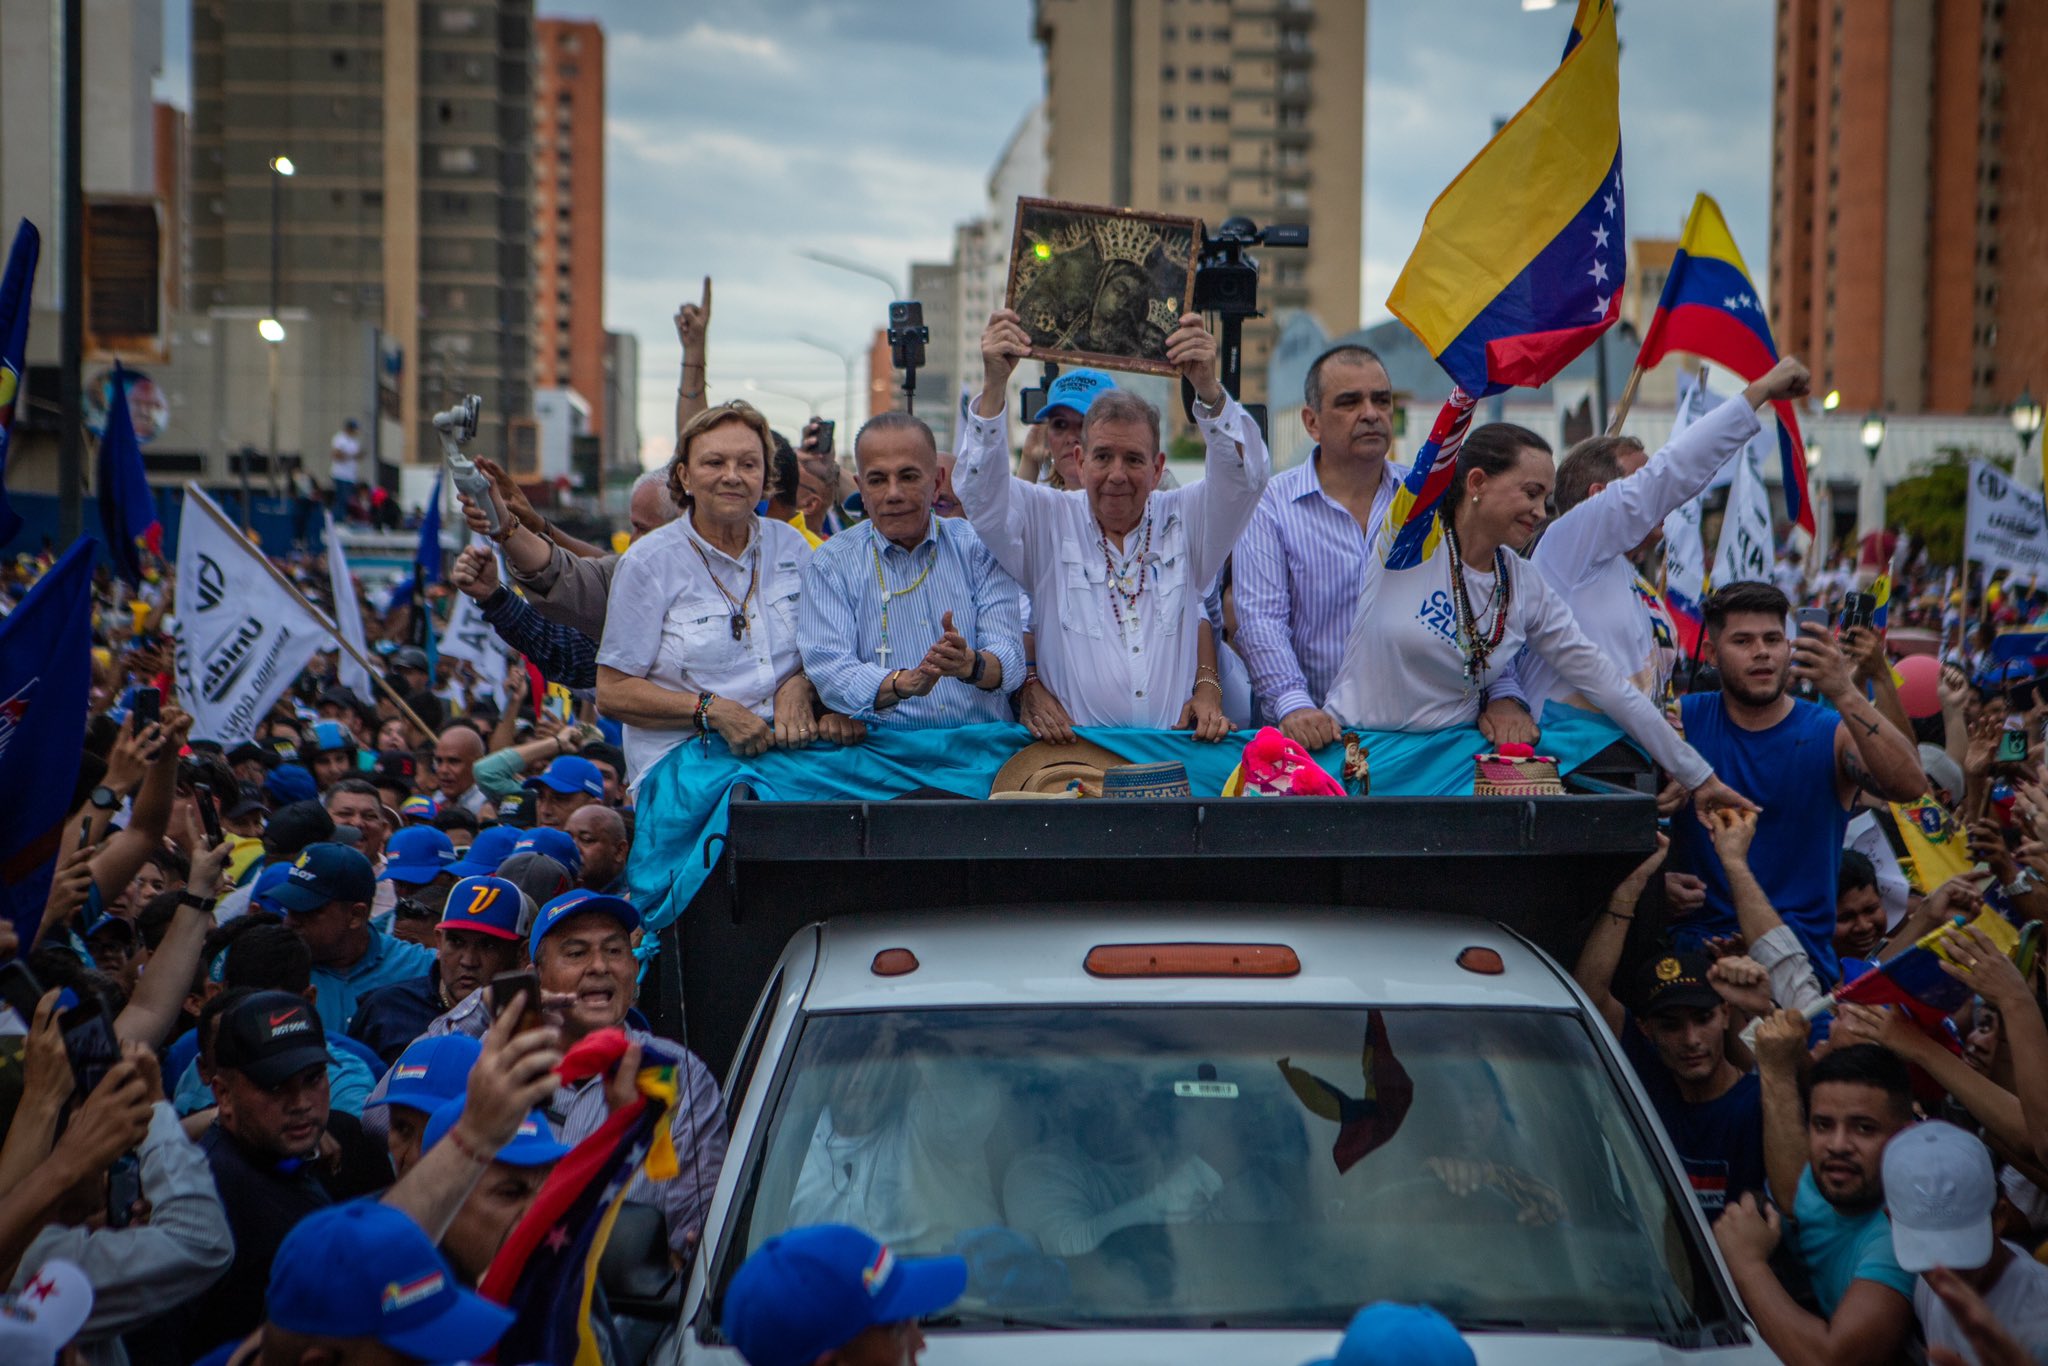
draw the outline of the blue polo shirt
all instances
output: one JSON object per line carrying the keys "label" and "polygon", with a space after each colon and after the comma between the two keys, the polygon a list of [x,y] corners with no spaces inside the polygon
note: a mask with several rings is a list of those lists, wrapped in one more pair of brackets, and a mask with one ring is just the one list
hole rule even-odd
{"label": "blue polo shirt", "polygon": [[403,940],[372,927],[369,946],[361,958],[342,972],[317,964],[312,968],[311,981],[317,991],[316,1010],[329,1036],[344,1036],[365,995],[380,988],[425,975],[436,960],[436,954],[426,946]]}
{"label": "blue polo shirt", "polygon": [[1839,1213],[1819,1192],[1810,1167],[1802,1171],[1797,1188],[1790,1240],[1808,1273],[1821,1314],[1831,1318],[1853,1282],[1862,1278],[1884,1285],[1911,1301],[1916,1277],[1902,1269],[1896,1261],[1887,1214],[1881,1206],[1852,1216]]}

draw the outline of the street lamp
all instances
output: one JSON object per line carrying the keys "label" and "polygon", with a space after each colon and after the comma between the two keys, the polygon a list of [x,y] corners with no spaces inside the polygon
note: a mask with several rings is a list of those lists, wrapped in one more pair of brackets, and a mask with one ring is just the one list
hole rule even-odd
{"label": "street lamp", "polygon": [[2011,423],[2022,445],[2022,459],[2029,453],[2034,436],[2042,429],[2044,417],[2043,405],[2032,397],[2030,391],[2025,391],[2013,404],[2009,414]]}
{"label": "street lamp", "polygon": [[900,286],[896,278],[880,269],[856,260],[831,254],[809,250],[799,250],[796,254],[811,260],[871,279],[881,283],[890,290],[892,299],[903,299],[908,297],[908,291]]}
{"label": "street lamp", "polygon": [[269,443],[267,456],[269,480],[274,496],[279,492],[278,473],[278,400],[279,346],[286,336],[283,327],[277,320],[281,310],[281,226],[282,192],[284,181],[296,175],[296,167],[290,157],[281,153],[270,158],[269,166],[273,173],[271,185],[270,284],[269,315],[258,324],[259,333],[269,346]]}
{"label": "street lamp", "polygon": [[1834,411],[1839,407],[1841,400],[1840,390],[1831,388],[1823,399],[1822,406],[1824,410],[1830,412]]}
{"label": "street lamp", "polygon": [[[266,346],[268,361],[268,461],[274,494],[277,480],[280,351],[287,332],[275,315],[260,320],[257,329]],[[243,477],[242,481],[244,526],[246,532],[251,509],[247,475],[247,453],[245,448],[243,459]]]}
{"label": "street lamp", "polygon": [[1880,414],[1872,413],[1862,423],[1860,431],[1861,442],[1868,458],[1874,464],[1886,434],[1886,422]]}
{"label": "street lamp", "polygon": [[849,446],[853,438],[855,425],[853,413],[856,363],[867,354],[865,348],[848,351],[820,339],[799,333],[794,339],[802,343],[827,352],[843,360],[845,376],[845,430],[841,437]]}

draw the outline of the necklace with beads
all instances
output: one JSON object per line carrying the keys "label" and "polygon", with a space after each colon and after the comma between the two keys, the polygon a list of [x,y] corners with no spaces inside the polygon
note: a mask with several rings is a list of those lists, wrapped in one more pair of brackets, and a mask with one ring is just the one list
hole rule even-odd
{"label": "necklace with beads", "polygon": [[1138,557],[1138,569],[1135,589],[1128,588],[1129,575],[1117,568],[1104,531],[1098,530],[1098,543],[1103,553],[1112,609],[1119,631],[1125,631],[1124,606],[1132,609],[1134,623],[1137,603],[1145,592],[1153,525],[1150,508],[1143,519],[1144,534]]}
{"label": "necklace with beads", "polygon": [[932,558],[912,582],[900,589],[889,589],[885,577],[879,543],[881,538],[877,534],[876,543],[871,550],[881,606],[878,661],[885,669],[891,652],[889,632],[889,604],[892,599],[906,596],[921,586],[928,576],[937,558],[936,548]]}
{"label": "necklace with beads", "polygon": [[1494,554],[1495,590],[1490,604],[1492,621],[1484,628],[1480,626],[1466,586],[1463,560],[1455,529],[1447,518],[1444,525],[1444,544],[1450,560],[1451,591],[1456,625],[1456,645],[1463,659],[1463,674],[1466,684],[1465,697],[1479,691],[1482,707],[1485,703],[1485,690],[1481,685],[1490,656],[1500,646],[1506,632],[1511,594],[1511,582],[1504,548],[1496,547]]}

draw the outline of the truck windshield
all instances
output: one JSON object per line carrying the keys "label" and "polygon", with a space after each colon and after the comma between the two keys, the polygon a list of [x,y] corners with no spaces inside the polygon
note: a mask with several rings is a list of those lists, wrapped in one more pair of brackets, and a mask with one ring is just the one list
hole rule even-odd
{"label": "truck windshield", "polygon": [[971,1269],[969,1293],[931,1328],[1342,1326],[1361,1304],[1383,1299],[1433,1304],[1465,1327],[1691,1338],[1727,1312],[1693,1237],[1583,1024],[1571,1015],[1517,1009],[1152,1008],[978,1009],[809,1016],[748,1175],[720,1285],[751,1250],[788,1227],[831,1221],[863,1227],[902,1254],[964,1253]]}

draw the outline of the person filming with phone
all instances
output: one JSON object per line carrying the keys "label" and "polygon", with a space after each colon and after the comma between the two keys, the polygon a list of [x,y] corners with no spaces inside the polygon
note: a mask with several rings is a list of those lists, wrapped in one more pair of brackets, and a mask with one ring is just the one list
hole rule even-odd
{"label": "person filming with phone", "polygon": [[[1763,808],[1748,860],[1766,896],[1803,945],[1823,985],[1832,985],[1841,975],[1833,943],[1838,862],[1815,851],[1839,849],[1859,792],[1887,801],[1912,801],[1928,788],[1917,748],[1864,697],[1844,650],[1825,626],[1806,621],[1795,639],[1787,633],[1789,603],[1781,590],[1766,582],[1738,582],[1718,589],[1705,603],[1706,657],[1720,671],[1719,693],[1692,693],[1680,703],[1685,738],[1727,782]],[[1683,806],[1673,817],[1674,862],[1706,882],[1705,907],[1671,927],[1679,947],[1692,948],[1709,938],[1737,933],[1738,923],[1728,879],[1709,837],[1692,810]],[[1790,696],[1793,680],[1810,684],[1827,705]]]}
{"label": "person filming with phone", "polygon": [[[528,937],[533,971],[523,982],[536,985],[550,1016],[559,1015],[563,1051],[603,1029],[620,1027],[631,1045],[615,1071],[628,1078],[638,1069],[641,1046],[653,1041],[682,1058],[671,1132],[681,1166],[678,1177],[656,1185],[641,1176],[627,1194],[629,1200],[656,1206],[663,1212],[670,1250],[681,1259],[694,1245],[725,1158],[725,1129],[720,1091],[708,1068],[682,1045],[626,1023],[636,993],[639,964],[632,949],[641,924],[638,911],[623,898],[575,889],[542,905]],[[557,1142],[573,1146],[602,1126],[623,1095],[601,1076],[558,1087],[544,1110]],[[474,994],[428,1026],[428,1036],[454,1033],[482,1039],[494,1020],[494,1002],[509,1002],[528,987],[515,978],[501,977],[487,990]]]}

